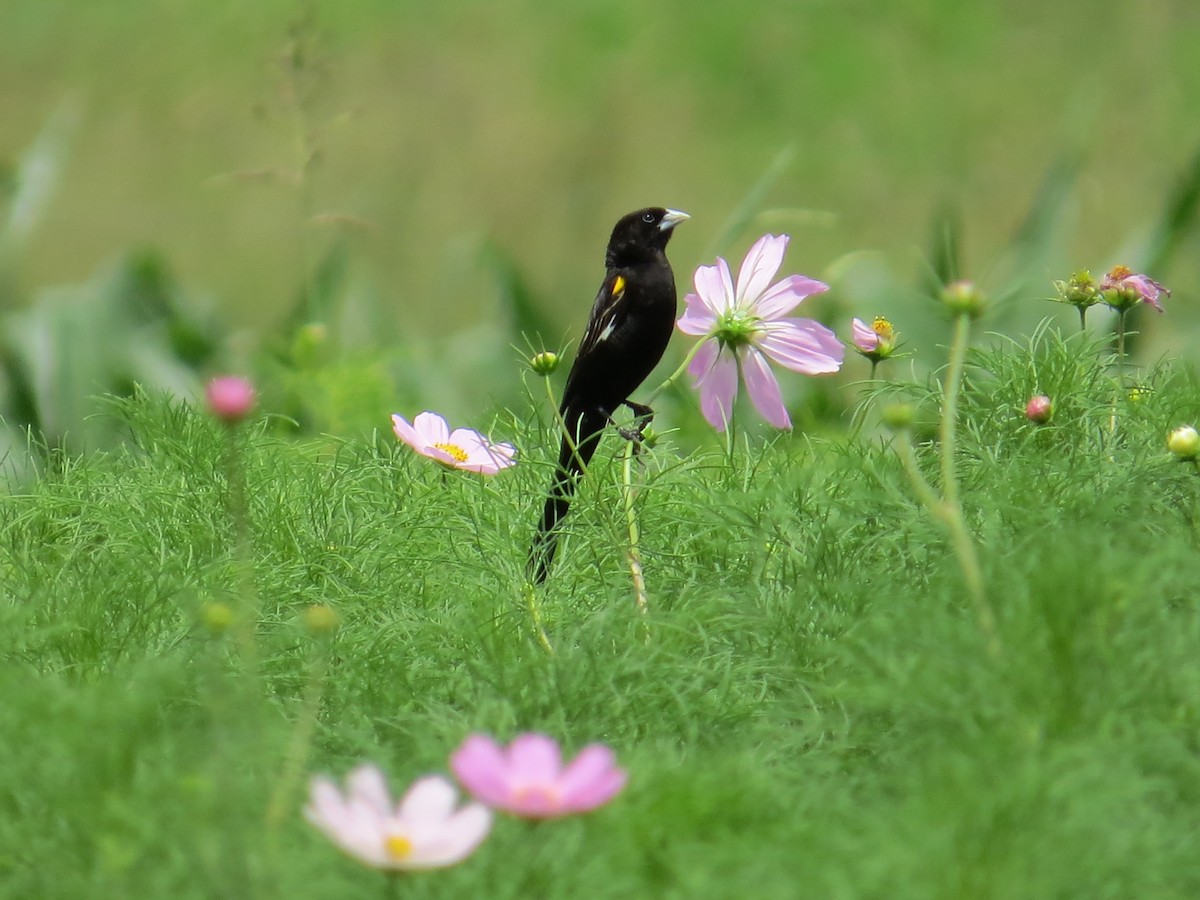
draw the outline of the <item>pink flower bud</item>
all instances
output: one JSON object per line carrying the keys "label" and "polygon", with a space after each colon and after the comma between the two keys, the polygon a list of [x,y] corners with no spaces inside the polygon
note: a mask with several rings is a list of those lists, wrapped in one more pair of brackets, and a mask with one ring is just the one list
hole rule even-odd
{"label": "pink flower bud", "polygon": [[1036,395],[1029,400],[1025,409],[1025,415],[1027,419],[1034,423],[1041,424],[1048,422],[1051,417],[1053,410],[1053,404],[1051,399],[1045,395]]}
{"label": "pink flower bud", "polygon": [[237,376],[221,376],[211,379],[206,388],[206,399],[210,412],[224,423],[232,425],[246,418],[255,406],[256,393],[252,384],[248,379]]}

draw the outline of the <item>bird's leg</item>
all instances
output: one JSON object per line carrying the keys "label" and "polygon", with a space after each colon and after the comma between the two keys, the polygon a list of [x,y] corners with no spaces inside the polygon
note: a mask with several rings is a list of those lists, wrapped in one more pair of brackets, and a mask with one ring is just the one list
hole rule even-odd
{"label": "bird's leg", "polygon": [[639,443],[644,439],[646,430],[654,418],[654,411],[650,406],[634,402],[627,399],[622,403],[634,413],[636,429],[618,428],[619,434],[627,440]]}

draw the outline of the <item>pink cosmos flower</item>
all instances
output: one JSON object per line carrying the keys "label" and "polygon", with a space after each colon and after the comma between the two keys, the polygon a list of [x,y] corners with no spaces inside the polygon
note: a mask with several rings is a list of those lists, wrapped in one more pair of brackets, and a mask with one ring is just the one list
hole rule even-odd
{"label": "pink cosmos flower", "polygon": [[515,447],[506,443],[492,443],[485,437],[472,429],[460,428],[451,431],[445,419],[429,410],[417,415],[411,424],[403,416],[392,414],[393,430],[397,437],[420,454],[449,467],[490,475],[515,464]]}
{"label": "pink cosmos flower", "polygon": [[880,343],[880,336],[862,320],[856,317],[852,321],[852,340],[857,350],[865,355],[874,352]]}
{"label": "pink cosmos flower", "polygon": [[234,424],[246,418],[252,410],[256,401],[256,393],[252,383],[248,379],[237,376],[219,376],[210,380],[206,386],[205,394],[208,407],[212,414],[226,424]]}
{"label": "pink cosmos flower", "polygon": [[606,746],[595,744],[584,747],[570,764],[563,766],[559,746],[553,739],[537,733],[524,733],[516,737],[506,749],[487,736],[477,733],[466,738],[450,759],[450,767],[462,785],[484,804],[525,818],[538,819],[552,818],[590,811],[610,801],[626,785],[627,773],[616,766],[614,753]]}
{"label": "pink cosmos flower", "polygon": [[1159,297],[1164,294],[1170,296],[1170,290],[1145,274],[1132,272],[1128,267],[1119,265],[1110,270],[1100,283],[1099,290],[1105,301],[1118,310],[1124,310],[1139,302],[1148,303],[1160,312],[1164,311]]}
{"label": "pink cosmos flower", "polygon": [[860,354],[873,362],[878,362],[891,356],[895,348],[895,328],[886,317],[877,316],[870,327],[860,318],[852,318],[852,341],[855,348]]}
{"label": "pink cosmos flower", "polygon": [[705,338],[688,368],[700,393],[702,414],[716,430],[726,430],[737,394],[740,373],[752,403],[767,422],[780,429],[791,428],[791,421],[781,397],[779,386],[767,360],[803,374],[826,374],[840,370],[844,349],[832,331],[814,320],[786,317],[805,297],[828,290],[827,284],[799,275],[788,276],[774,285],[770,283],[781,264],[790,237],[765,234],[749,250],[741,266],[735,288],[727,262],[719,257],[715,266],[700,266],[694,273],[695,292],[685,296],[686,310],[676,325],[682,332]]}
{"label": "pink cosmos flower", "polygon": [[492,824],[492,813],[480,804],[468,804],[456,810],[457,790],[448,780],[440,776],[428,776],[415,781],[398,804],[393,804],[384,776],[378,767],[369,764],[357,767],[347,777],[345,794],[327,777],[317,777],[312,780],[309,803],[304,812],[307,819],[345,853],[371,867],[384,870],[419,870],[441,868],[459,862],[471,854],[488,834]]}

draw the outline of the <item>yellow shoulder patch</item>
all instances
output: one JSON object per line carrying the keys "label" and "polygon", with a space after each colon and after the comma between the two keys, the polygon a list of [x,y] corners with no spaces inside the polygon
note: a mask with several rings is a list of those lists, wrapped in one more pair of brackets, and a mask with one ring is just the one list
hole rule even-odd
{"label": "yellow shoulder patch", "polygon": [[618,299],[624,292],[626,285],[626,281],[623,276],[617,275],[614,280],[611,294],[614,299]]}

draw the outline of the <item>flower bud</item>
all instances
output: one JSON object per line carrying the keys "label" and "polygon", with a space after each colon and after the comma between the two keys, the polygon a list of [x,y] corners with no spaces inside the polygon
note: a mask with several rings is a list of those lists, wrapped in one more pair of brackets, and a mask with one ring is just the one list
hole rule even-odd
{"label": "flower bud", "polygon": [[209,631],[215,634],[222,634],[228,631],[234,620],[234,613],[229,604],[219,601],[205,603],[201,612],[201,618],[204,625]]}
{"label": "flower bud", "polygon": [[533,371],[538,375],[547,376],[551,374],[558,368],[559,362],[559,358],[557,354],[551,351],[541,351],[532,357],[529,364]]}
{"label": "flower bud", "polygon": [[1039,424],[1043,424],[1049,421],[1052,415],[1053,409],[1053,402],[1047,395],[1036,395],[1029,400],[1025,409],[1025,416],[1030,421]]}
{"label": "flower bud", "polygon": [[235,376],[221,376],[211,379],[206,388],[206,399],[210,412],[225,424],[232,425],[241,421],[249,415],[255,405],[256,393],[252,383],[246,378]]}
{"label": "flower bud", "polygon": [[1102,299],[1099,289],[1089,270],[1084,269],[1073,274],[1069,280],[1065,281],[1058,280],[1053,283],[1059,295],[1060,301],[1085,309],[1093,305]]}
{"label": "flower bud", "polygon": [[915,416],[915,410],[910,403],[897,402],[885,405],[881,410],[881,419],[887,427],[895,431],[906,431],[912,426]]}
{"label": "flower bud", "polygon": [[971,280],[959,280],[950,283],[943,288],[941,298],[943,303],[956,315],[966,315],[972,318],[978,318],[982,313],[985,301],[984,295]]}
{"label": "flower bud", "polygon": [[296,331],[291,348],[292,360],[297,366],[304,367],[317,366],[323,359],[329,344],[329,336],[327,324],[320,322],[311,322],[302,326]]}
{"label": "flower bud", "polygon": [[1168,435],[1167,442],[1168,450],[1181,460],[1188,461],[1196,460],[1200,453],[1200,434],[1194,426],[1186,425],[1175,429]]}
{"label": "flower bud", "polygon": [[325,636],[333,633],[340,626],[340,617],[334,609],[325,604],[315,604],[306,608],[302,614],[303,625],[309,633],[315,636]]}

